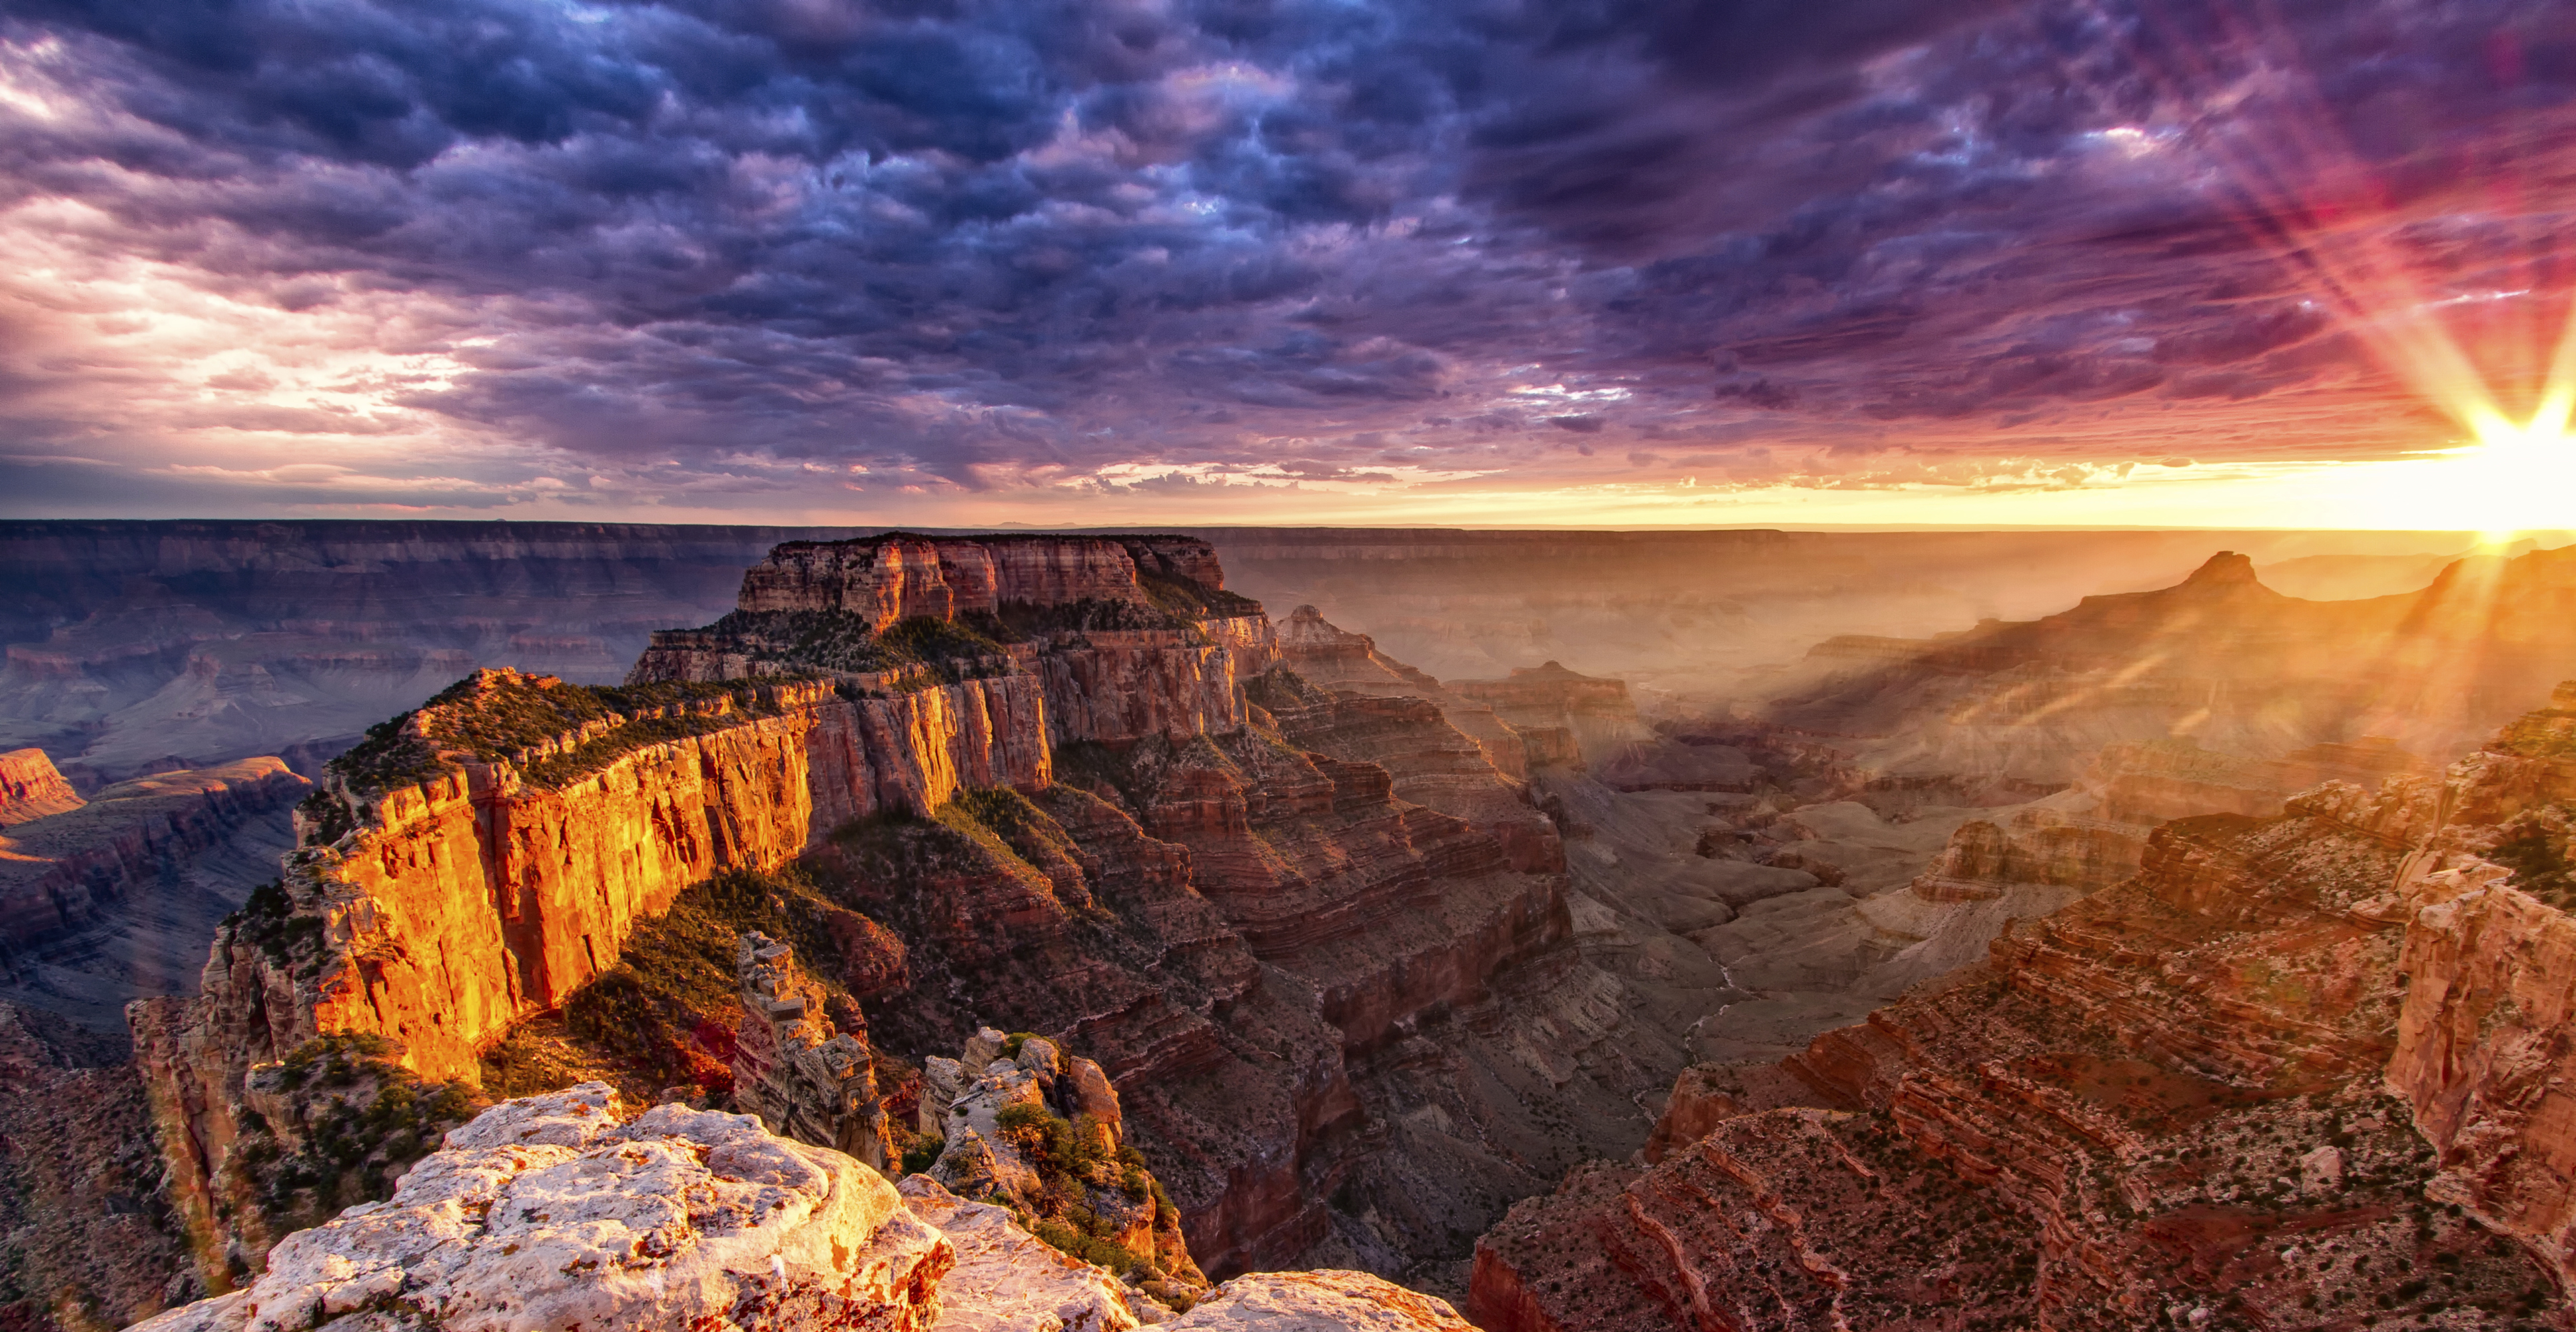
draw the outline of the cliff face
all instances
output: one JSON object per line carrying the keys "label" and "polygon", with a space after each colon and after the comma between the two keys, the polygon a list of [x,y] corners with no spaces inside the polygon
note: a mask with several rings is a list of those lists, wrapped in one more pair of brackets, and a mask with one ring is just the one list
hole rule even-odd
{"label": "cliff face", "polygon": [[[253,1072],[322,1035],[360,1033],[396,1042],[406,1067],[430,1081],[475,1083],[478,1052],[516,1021],[556,1007],[613,964],[637,923],[665,910],[682,889],[724,868],[774,868],[805,852],[841,823],[890,808],[924,810],[969,785],[1040,785],[1048,776],[1037,699],[1025,680],[970,681],[852,703],[813,683],[705,692],[629,713],[603,712],[562,733],[544,719],[590,694],[545,678],[486,671],[405,720],[386,742],[415,745],[428,757],[409,783],[385,782],[359,764],[336,768],[299,814],[304,846],[289,857],[281,890],[219,927],[197,999],[143,1001],[133,1014],[139,1059],[160,1111],[179,1191],[201,1233],[212,1237],[243,1089]],[[477,725],[533,715],[528,743],[505,754],[454,746]]]}
{"label": "cliff face", "polygon": [[[1996,939],[1987,962],[1920,989],[1778,1065],[1696,1069],[1677,1086],[1649,1171],[1612,1171],[1520,1209],[1480,1247],[1475,1305],[1493,1326],[1626,1327],[1614,1311],[1666,1302],[1742,1322],[1775,1297],[1760,1273],[1779,1270],[1817,1309],[1780,1325],[1934,1326],[1934,1303],[1983,1303],[2071,1326],[2217,1317],[2275,1327],[2342,1327],[2365,1312],[2447,1310],[2463,1326],[2563,1326],[2565,1199],[2576,1184],[2554,1112],[2570,931],[2562,911],[2503,882],[2509,873],[2549,895],[2565,853],[2562,803],[2576,788],[2576,694],[2436,778],[2399,777],[2375,795],[2335,782],[2290,801],[2279,818],[2209,815],[2158,828],[2135,878]],[[1767,1237],[1721,1230],[1673,1204],[1715,1177],[1775,1193],[1806,1219],[1797,1271],[1762,1256]],[[1553,1254],[1545,1237],[1589,1226],[1644,1257],[1627,1266]],[[1842,1173],[1902,1182],[1902,1192],[1816,1203]],[[1822,1180],[1779,1173],[1802,1156],[1845,1163]]]}
{"label": "cliff face", "polygon": [[[176,1179],[208,1253],[254,1264],[269,1238],[236,1218],[243,1091],[317,1040],[381,1036],[418,1077],[469,1086],[496,1042],[556,1010],[580,1016],[639,928],[714,873],[794,868],[822,910],[891,932],[893,964],[843,978],[869,1011],[810,1043],[726,990],[656,1019],[678,1066],[733,1070],[730,1092],[814,1133],[828,1095],[805,1066],[840,1037],[921,1058],[990,1021],[1091,1053],[1115,1087],[1126,1136],[1154,1164],[1197,1261],[1216,1272],[1282,1264],[1320,1247],[1387,1270],[1462,1258],[1475,1231],[1577,1158],[1643,1140],[1634,1097],[1670,1078],[1679,1050],[1627,1030],[1628,998],[1573,952],[1554,830],[1430,703],[1329,696],[1273,669],[1272,630],[1196,543],[1145,538],[965,545],[893,539],[787,550],[746,577],[742,607],[708,629],[665,637],[620,689],[584,689],[502,673],[482,674],[334,762],[283,887],[220,933],[199,1001],[139,1006],[134,1024]],[[876,1100],[903,1107],[918,1084],[893,1083]],[[705,683],[710,665],[752,677]]]}
{"label": "cliff face", "polygon": [[0,957],[41,938],[89,925],[129,896],[157,891],[163,878],[193,856],[217,846],[236,828],[297,801],[312,786],[275,758],[254,758],[203,770],[166,773],[118,784],[50,816],[16,820],[0,836]]}
{"label": "cliff face", "polygon": [[1551,661],[1537,667],[1513,669],[1503,680],[1454,680],[1449,685],[1460,697],[1489,707],[1523,736],[1532,766],[1562,765],[1576,761],[1597,762],[1648,736],[1624,680],[1585,676]]}
{"label": "cliff face", "polygon": [[1159,578],[1222,587],[1215,551],[1204,542],[1184,537],[1081,538],[1057,536],[942,538],[889,535],[842,542],[792,542],[777,547],[746,575],[738,605],[744,611],[836,611],[856,616],[880,631],[915,616],[951,621],[979,613],[995,614],[1011,603],[1039,606],[1070,605],[1084,600],[1141,604],[1151,600],[1140,579]]}
{"label": "cliff face", "polygon": [[27,748],[0,754],[0,828],[76,809],[84,802],[41,749]]}

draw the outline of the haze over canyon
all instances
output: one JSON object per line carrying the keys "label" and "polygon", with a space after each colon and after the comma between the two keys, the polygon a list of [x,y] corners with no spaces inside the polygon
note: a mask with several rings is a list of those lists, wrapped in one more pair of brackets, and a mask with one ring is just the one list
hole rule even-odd
{"label": "haze over canyon", "polygon": [[0,684],[0,917],[9,1090],[0,1096],[0,1294],[27,1328],[467,1326],[1326,1327],[2558,1326],[2568,1322],[2559,1116],[2568,908],[2576,552],[2417,533],[1678,534],[1295,529],[1001,534],[499,524],[18,522],[0,530],[11,642]]}

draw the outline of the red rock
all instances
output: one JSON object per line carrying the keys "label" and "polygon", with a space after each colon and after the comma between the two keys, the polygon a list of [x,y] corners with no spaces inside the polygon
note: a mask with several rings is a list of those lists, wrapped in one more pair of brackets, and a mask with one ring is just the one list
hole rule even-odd
{"label": "red rock", "polygon": [[[1938,1326],[1939,1311],[1982,1301],[2002,1315],[2066,1326],[2129,1325],[2223,1310],[2253,1326],[2338,1326],[2363,1312],[2445,1305],[2473,1326],[2560,1326],[2576,1154],[2554,1102],[2576,1100],[2576,1062],[2563,1053],[2576,930],[2562,911],[2500,883],[2507,871],[2478,858],[2514,828],[2556,828],[2551,804],[2576,790],[2576,714],[2560,707],[2528,718],[2438,779],[2399,776],[2375,795],[2335,782],[2288,801],[2278,818],[2210,814],[2157,829],[2137,877],[1995,939],[1988,962],[1927,985],[1776,1066],[1696,1068],[1677,1084],[1645,1171],[1577,1174],[1552,1199],[1524,1202],[1481,1243],[1470,1309],[1492,1327],[1627,1328],[1662,1318],[1707,1326]],[[1781,1198],[1799,1221],[1748,1227],[1728,1187],[1749,1190],[1756,1215]],[[1864,1167],[1881,1182],[1818,1197]],[[1975,1268],[2000,1246],[2036,1261]]]}
{"label": "red rock", "polygon": [[84,803],[40,748],[25,748],[0,754],[0,828],[77,809]]}

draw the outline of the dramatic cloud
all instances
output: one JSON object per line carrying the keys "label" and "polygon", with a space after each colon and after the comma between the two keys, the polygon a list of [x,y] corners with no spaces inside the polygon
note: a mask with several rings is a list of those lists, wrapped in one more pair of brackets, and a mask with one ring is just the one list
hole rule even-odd
{"label": "dramatic cloud", "polygon": [[11,513],[479,510],[636,517],[750,513],[956,522],[1388,515],[1581,520],[1566,504],[1645,522],[1658,495],[1716,522],[1709,496],[1767,490],[2047,491],[2439,447],[2460,431],[2388,355],[2382,320],[2444,319],[2506,402],[2527,410],[2564,306],[2576,13],[2554,4],[1740,0],[1730,3],[1257,0],[700,0],[677,3],[28,0],[0,25],[0,487]]}

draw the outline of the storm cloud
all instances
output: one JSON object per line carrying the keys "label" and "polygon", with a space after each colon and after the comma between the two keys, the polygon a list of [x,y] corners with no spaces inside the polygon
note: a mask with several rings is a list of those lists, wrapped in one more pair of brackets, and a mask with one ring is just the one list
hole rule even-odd
{"label": "storm cloud", "polygon": [[2564,5],[1748,0],[1742,3],[1186,0],[671,3],[37,0],[0,18],[0,231],[16,261],[0,282],[0,477],[14,512],[93,511],[118,493],[200,510],[546,507],[547,512],[871,509],[1008,498],[1059,522],[1107,492],[1180,496],[1234,481],[1308,494],[1632,483],[1642,474],[1738,484],[2076,474],[2137,461],[2379,456],[2442,442],[2438,412],[2401,391],[2310,247],[2394,255],[2479,338],[2555,317],[2576,63],[2576,18]]}

